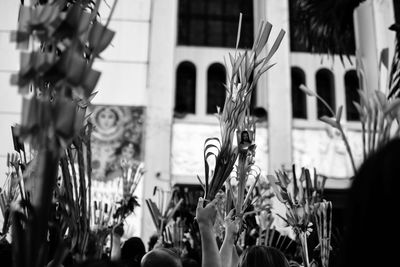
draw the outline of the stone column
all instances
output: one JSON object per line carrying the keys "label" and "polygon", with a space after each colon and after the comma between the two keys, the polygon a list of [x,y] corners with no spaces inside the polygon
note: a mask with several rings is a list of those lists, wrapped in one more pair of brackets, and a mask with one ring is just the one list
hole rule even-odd
{"label": "stone column", "polygon": [[273,26],[268,46],[271,47],[275,38],[281,29],[285,30],[286,34],[278,50],[269,62],[274,63],[278,63],[266,72],[268,99],[268,118],[269,140],[268,144],[269,152],[269,165],[268,173],[272,173],[283,166],[290,167],[292,163],[292,118],[291,95],[290,55],[289,24],[289,4],[287,0],[283,1],[266,0],[266,18]]}
{"label": "stone column", "polygon": [[[174,72],[174,53],[176,41],[177,25],[177,0],[152,0],[152,7],[149,54],[148,85],[148,95],[145,139],[145,163],[146,172],[143,179],[144,183],[143,193],[144,199],[153,198],[153,193],[154,185],[169,190],[170,168],[171,140],[171,131],[173,114],[175,73]],[[144,243],[147,244],[150,236],[156,231],[148,209],[143,201],[143,204],[142,237]]]}

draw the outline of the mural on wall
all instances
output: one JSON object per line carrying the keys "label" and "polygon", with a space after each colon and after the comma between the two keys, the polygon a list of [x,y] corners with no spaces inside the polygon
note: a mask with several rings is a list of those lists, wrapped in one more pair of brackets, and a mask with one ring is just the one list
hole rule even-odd
{"label": "mural on wall", "polygon": [[[188,183],[198,183],[196,176],[197,175],[203,176],[204,170],[204,161],[203,157],[204,141],[210,136],[220,137],[220,129],[218,124],[204,124],[182,123],[176,123],[173,125],[172,140],[171,171],[173,176],[178,177],[185,177]],[[256,143],[257,145],[255,158],[256,164],[261,169],[263,174],[266,174],[268,170],[268,129],[264,126],[258,125],[256,132]]]}
{"label": "mural on wall", "polygon": [[122,167],[121,163],[132,167],[132,172],[136,171],[143,159],[142,147],[142,143],[144,124],[144,107],[138,107],[118,106],[98,105],[93,105],[89,110],[90,115],[89,119],[93,124],[93,130],[91,139],[92,159],[92,190],[93,200],[96,200],[112,204],[122,199],[123,195]]}
{"label": "mural on wall", "polygon": [[[320,129],[294,129],[292,134],[293,140],[293,161],[296,165],[305,167],[310,169],[317,168],[318,173],[334,179],[348,179],[353,175],[353,171],[351,165],[348,155],[340,134],[337,130],[330,127],[325,127]],[[359,165],[362,159],[362,139],[360,131],[350,130],[345,130],[355,159],[356,165]]]}

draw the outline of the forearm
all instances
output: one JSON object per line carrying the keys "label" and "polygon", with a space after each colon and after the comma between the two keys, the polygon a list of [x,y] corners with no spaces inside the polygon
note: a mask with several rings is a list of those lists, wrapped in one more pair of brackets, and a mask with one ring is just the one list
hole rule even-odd
{"label": "forearm", "polygon": [[215,233],[213,231],[212,227],[199,224],[200,233],[201,237],[202,255],[202,267],[222,267],[221,260],[216,241]]}
{"label": "forearm", "polygon": [[231,266],[235,266],[234,267],[238,266],[239,262],[239,255],[238,257],[237,249],[235,245],[233,245],[232,248],[232,259]]}
{"label": "forearm", "polygon": [[111,256],[111,260],[119,260],[121,256],[121,240],[119,236],[115,236],[115,234],[112,238],[112,243]]}
{"label": "forearm", "polygon": [[225,236],[224,240],[219,253],[220,253],[220,255],[222,267],[232,267],[232,256],[234,245],[234,237],[230,234],[228,232]]}

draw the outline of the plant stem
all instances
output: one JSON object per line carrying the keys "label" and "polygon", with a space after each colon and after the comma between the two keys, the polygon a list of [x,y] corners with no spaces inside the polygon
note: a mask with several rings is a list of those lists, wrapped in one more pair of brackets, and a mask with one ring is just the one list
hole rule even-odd
{"label": "plant stem", "polygon": [[302,251],[303,266],[305,267],[309,267],[310,266],[308,256],[307,238],[307,234],[305,232],[301,231],[298,235],[298,237],[300,240]]}
{"label": "plant stem", "polygon": [[327,108],[332,115],[334,117],[335,117],[335,113],[325,100],[323,98],[316,94],[316,97],[323,103],[326,108],[327,106]]}
{"label": "plant stem", "polygon": [[355,165],[354,157],[353,157],[351,149],[346,136],[344,132],[340,122],[338,122],[338,129],[340,132],[344,143],[347,151],[350,158],[350,159],[354,174],[358,173]]}
{"label": "plant stem", "polygon": [[[339,121],[337,121],[338,127],[337,127],[340,132],[345,145],[347,151],[349,155],[353,170],[353,171],[355,175],[357,171],[356,168],[353,155],[346,136],[344,132],[341,124],[339,119]],[[317,94],[316,95],[317,99],[320,100],[329,111],[332,115],[334,117],[336,117],[335,113],[325,100],[322,98]]]}
{"label": "plant stem", "polygon": [[365,124],[366,123],[362,122],[362,133],[363,149],[363,160],[365,160],[367,156],[365,155],[367,155],[366,150],[366,133]]}

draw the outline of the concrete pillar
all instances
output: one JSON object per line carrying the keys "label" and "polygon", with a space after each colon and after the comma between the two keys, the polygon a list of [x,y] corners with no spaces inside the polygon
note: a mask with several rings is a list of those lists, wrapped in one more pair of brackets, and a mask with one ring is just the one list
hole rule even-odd
{"label": "concrete pillar", "polygon": [[[174,68],[174,51],[176,42],[177,22],[177,0],[152,0],[152,7],[150,37],[148,81],[148,100],[145,139],[145,156],[146,172],[144,178],[144,186],[143,191],[144,199],[152,198],[154,186],[162,187],[169,190],[170,168],[171,140],[171,132],[173,112],[174,93],[174,81],[175,77]],[[146,245],[150,236],[155,232],[155,228],[146,204],[143,202],[142,232],[141,236]]]}
{"label": "concrete pillar", "polygon": [[281,29],[286,30],[286,34],[277,52],[272,58],[270,63],[278,63],[266,72],[268,96],[268,114],[269,140],[268,144],[269,152],[269,157],[268,173],[273,173],[274,170],[281,169],[283,166],[290,167],[292,163],[292,119],[291,96],[290,54],[289,29],[289,6],[288,0],[282,1],[266,0],[266,18],[273,26],[270,38],[269,47],[272,47],[272,42]]}
{"label": "concrete pillar", "polygon": [[[253,29],[254,27],[254,38],[255,38],[262,20],[267,20],[266,13],[266,1],[264,0],[254,0],[253,3],[253,10],[254,24]],[[262,75],[258,81],[257,86],[257,94],[256,107],[263,107],[267,111],[268,103],[267,80],[267,75]],[[266,56],[266,51],[262,51],[263,56]]]}
{"label": "concrete pillar", "polygon": [[200,116],[205,116],[206,114],[207,100],[207,65],[204,64],[204,62],[199,62],[199,63],[196,67],[196,114]]}
{"label": "concrete pillar", "polygon": [[379,66],[382,50],[389,48],[389,60],[391,60],[391,55],[393,54],[394,38],[394,33],[387,29],[395,22],[394,18],[393,5],[392,1],[374,0],[367,0],[359,5],[354,12],[354,21],[356,45],[356,51],[358,52],[364,66],[366,88],[364,89],[371,93],[379,88],[383,91],[387,88],[386,84],[387,80],[387,72],[384,68],[381,77],[379,70]]}

